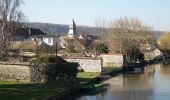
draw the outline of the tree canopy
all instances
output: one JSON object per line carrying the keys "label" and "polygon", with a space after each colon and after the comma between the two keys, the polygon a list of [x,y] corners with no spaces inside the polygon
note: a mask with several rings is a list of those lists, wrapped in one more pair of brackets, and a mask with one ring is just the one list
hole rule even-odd
{"label": "tree canopy", "polygon": [[158,43],[157,41],[158,46],[162,51],[166,53],[170,53],[170,32],[164,34],[158,39]]}

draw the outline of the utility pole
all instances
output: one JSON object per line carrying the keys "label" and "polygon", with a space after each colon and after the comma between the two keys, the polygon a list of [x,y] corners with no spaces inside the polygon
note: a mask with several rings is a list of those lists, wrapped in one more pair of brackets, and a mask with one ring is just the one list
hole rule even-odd
{"label": "utility pole", "polygon": [[58,53],[57,49],[58,49],[57,41],[56,44],[56,57]]}

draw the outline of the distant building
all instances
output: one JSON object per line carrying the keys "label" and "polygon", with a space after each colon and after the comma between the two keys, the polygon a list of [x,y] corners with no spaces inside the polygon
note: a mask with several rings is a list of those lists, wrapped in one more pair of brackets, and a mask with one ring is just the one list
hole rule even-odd
{"label": "distant building", "polygon": [[35,35],[37,36],[33,36],[29,38],[33,41],[37,41],[39,46],[40,45],[43,43],[44,43],[50,46],[55,46],[57,42],[56,36],[50,35]]}
{"label": "distant building", "polygon": [[79,51],[87,50],[87,49],[91,48],[93,42],[96,38],[96,36],[94,35],[85,34],[77,33],[76,29],[77,31],[76,25],[73,19],[72,22],[69,26],[69,33],[68,31],[67,35],[63,36],[60,36],[60,38],[58,40],[60,47],[63,49],[68,48],[66,47],[70,44],[74,45],[75,49]]}
{"label": "distant building", "polygon": [[71,39],[75,39],[77,35],[76,26],[75,22],[74,21],[73,19],[72,22],[69,26],[68,38]]}
{"label": "distant building", "polygon": [[19,28],[21,29],[17,29],[14,35],[14,41],[37,41],[39,46],[40,45],[43,43],[46,43],[47,45],[52,46],[56,45],[57,40],[57,36],[51,35],[49,35],[45,33],[39,29],[31,28]]}
{"label": "distant building", "polygon": [[162,50],[161,52],[158,48],[155,48],[155,49],[148,51],[146,51],[142,54],[144,54],[144,59],[147,60],[152,60],[163,56]]}

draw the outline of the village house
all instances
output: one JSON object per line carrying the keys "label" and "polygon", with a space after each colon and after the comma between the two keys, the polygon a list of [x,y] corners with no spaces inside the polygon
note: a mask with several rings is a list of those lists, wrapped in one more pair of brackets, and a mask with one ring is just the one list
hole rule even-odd
{"label": "village house", "polygon": [[88,50],[88,49],[92,48],[92,44],[96,38],[96,37],[95,35],[85,34],[77,33],[76,25],[73,19],[72,22],[69,26],[69,33],[68,31],[67,35],[63,36],[60,36],[58,40],[58,41],[60,48],[64,49],[68,48],[66,47],[71,44],[72,45],[75,47],[75,50],[80,51]]}
{"label": "village house", "polygon": [[43,43],[44,43],[50,46],[55,46],[57,42],[56,37],[58,36],[53,35],[49,35],[45,33],[39,29],[31,28],[23,28],[19,29],[15,32],[14,41],[37,41],[39,46],[40,45]]}
{"label": "village house", "polygon": [[158,48],[156,48],[148,51],[146,51],[144,53],[144,59],[148,61],[151,60],[156,59],[163,56],[162,50],[161,52]]}

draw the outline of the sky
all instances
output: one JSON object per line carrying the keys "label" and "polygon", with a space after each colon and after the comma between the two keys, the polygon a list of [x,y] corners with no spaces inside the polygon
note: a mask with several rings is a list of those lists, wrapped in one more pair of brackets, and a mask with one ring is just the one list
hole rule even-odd
{"label": "sky", "polygon": [[170,0],[24,0],[24,5],[22,6],[22,10],[24,13],[28,22],[41,22],[59,24],[68,24],[70,23],[72,19],[74,19],[77,25],[94,26],[95,26],[95,21],[101,17],[106,19],[107,20],[113,20],[118,19],[122,17],[136,17],[143,22],[148,25],[152,26],[154,30],[165,31],[170,31]]}

